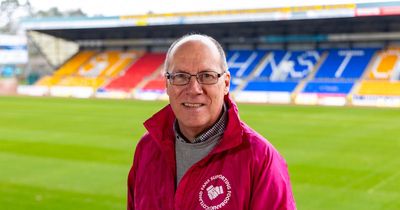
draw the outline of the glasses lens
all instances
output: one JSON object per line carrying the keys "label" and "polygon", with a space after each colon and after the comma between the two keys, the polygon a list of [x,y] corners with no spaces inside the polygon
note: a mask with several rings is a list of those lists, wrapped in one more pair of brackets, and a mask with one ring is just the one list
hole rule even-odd
{"label": "glasses lens", "polygon": [[214,72],[202,72],[198,74],[198,78],[200,83],[203,84],[215,84],[218,80],[218,73]]}
{"label": "glasses lens", "polygon": [[174,73],[176,74],[172,74],[171,77],[172,84],[177,85],[183,85],[187,84],[190,79],[190,74],[184,73]]}
{"label": "glasses lens", "polygon": [[220,76],[221,76],[225,73],[220,74],[216,72],[211,71],[207,71],[205,72],[201,72],[195,75],[192,75],[188,73],[171,73],[166,74],[167,78],[168,79],[169,79],[171,84],[180,86],[185,85],[189,83],[192,76],[196,76],[197,80],[200,84],[204,84],[209,85],[217,83]]}

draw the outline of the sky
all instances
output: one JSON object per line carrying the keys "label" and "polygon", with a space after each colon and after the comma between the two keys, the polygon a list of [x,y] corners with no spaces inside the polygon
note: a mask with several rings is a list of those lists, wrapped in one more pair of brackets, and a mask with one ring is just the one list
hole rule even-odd
{"label": "sky", "polygon": [[[87,14],[91,16],[97,15],[112,16],[146,14],[150,11],[154,13],[185,12],[235,9],[266,8],[274,7],[303,6],[327,4],[355,3],[368,2],[380,2],[395,1],[393,0],[337,0],[333,1],[321,0],[29,0],[36,11],[41,10],[46,10],[52,7],[57,7],[62,11],[80,8]],[[20,2],[24,2],[24,0],[20,0]]]}

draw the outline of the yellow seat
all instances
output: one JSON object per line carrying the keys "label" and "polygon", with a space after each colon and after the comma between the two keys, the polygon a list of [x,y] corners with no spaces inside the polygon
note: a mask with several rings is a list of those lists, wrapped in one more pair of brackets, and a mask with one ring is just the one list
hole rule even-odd
{"label": "yellow seat", "polygon": [[399,61],[400,51],[400,50],[390,49],[392,50],[381,51],[378,55],[380,59],[380,60],[377,61],[379,62],[374,69],[371,69],[369,76],[370,79],[381,79],[388,80],[391,76],[392,72],[396,66],[397,62]]}
{"label": "yellow seat", "polygon": [[95,52],[93,51],[83,51],[79,53],[78,54],[68,61],[56,71],[54,75],[61,76],[67,76],[72,74],[76,72],[80,66],[81,66],[95,54]]}
{"label": "yellow seat", "polygon": [[380,80],[366,80],[361,82],[358,94],[365,95],[374,95],[395,96],[400,96],[400,82],[398,81],[393,81],[395,82],[390,81]]}

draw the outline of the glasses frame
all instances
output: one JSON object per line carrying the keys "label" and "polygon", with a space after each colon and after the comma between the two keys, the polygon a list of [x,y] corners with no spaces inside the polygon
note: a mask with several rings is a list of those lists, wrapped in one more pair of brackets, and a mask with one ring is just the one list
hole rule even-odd
{"label": "glasses frame", "polygon": [[[190,81],[192,77],[196,77],[196,79],[199,84],[206,85],[212,85],[218,83],[219,78],[226,73],[226,71],[219,73],[215,71],[203,71],[196,74],[192,74],[185,72],[180,72],[174,73],[166,72],[165,75],[166,79],[170,82],[169,83],[175,86],[184,86],[190,83]],[[200,82],[199,75],[204,74],[206,73],[215,73],[217,76],[217,78],[215,82],[213,83],[204,83]],[[189,75],[189,78],[185,84],[174,84],[172,80],[172,76],[173,77],[179,74]]]}

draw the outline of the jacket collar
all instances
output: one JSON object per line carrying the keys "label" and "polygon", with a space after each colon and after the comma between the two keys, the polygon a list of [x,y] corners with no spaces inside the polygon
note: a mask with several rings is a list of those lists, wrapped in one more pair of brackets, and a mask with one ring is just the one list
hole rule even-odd
{"label": "jacket collar", "polygon": [[[144,123],[145,128],[146,128],[155,141],[159,144],[161,148],[168,150],[168,152],[174,151],[175,137],[174,138],[173,124],[176,118],[169,104],[162,109],[146,121]],[[238,110],[236,105],[233,101],[228,94],[223,98],[228,107],[228,123],[226,129],[220,142],[216,147],[211,153],[213,154],[221,152],[230,149],[239,145],[242,141],[243,130],[240,119],[238,114]],[[169,148],[164,148],[166,146]]]}

